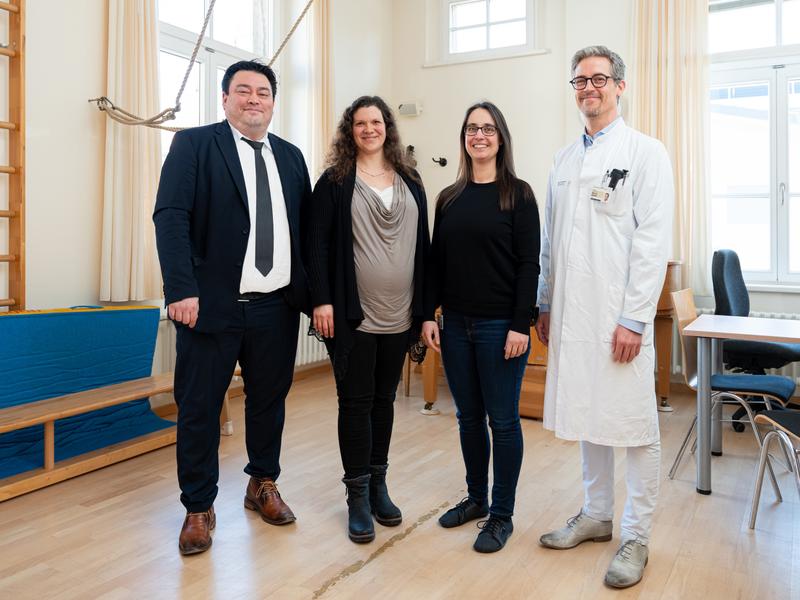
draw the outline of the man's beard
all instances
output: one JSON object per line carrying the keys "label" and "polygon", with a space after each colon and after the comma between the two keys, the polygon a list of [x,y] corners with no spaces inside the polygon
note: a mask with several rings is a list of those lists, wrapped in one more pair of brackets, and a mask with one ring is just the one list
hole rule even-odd
{"label": "man's beard", "polygon": [[588,118],[594,118],[600,115],[602,111],[600,106],[596,107],[598,108],[593,109],[589,109],[583,110],[581,111],[584,116]]}

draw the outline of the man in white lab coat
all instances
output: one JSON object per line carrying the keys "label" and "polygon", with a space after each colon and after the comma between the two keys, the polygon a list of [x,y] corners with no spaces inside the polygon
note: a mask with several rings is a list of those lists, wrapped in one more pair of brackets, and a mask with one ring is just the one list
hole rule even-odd
{"label": "man in white lab coat", "polygon": [[653,320],[666,269],[672,233],[673,179],[669,158],[662,143],[628,127],[619,114],[619,100],[625,89],[625,65],[620,57],[603,46],[591,46],[577,52],[572,60],[572,81],[577,105],[585,120],[585,132],[576,142],[557,152],[549,181],[542,242],[538,305],[541,313],[536,329],[539,339],[549,347],[543,425],[562,439],[581,441],[585,502],[579,513],[567,521],[567,527],[542,535],[540,543],[548,548],[567,549],[586,541],[611,540],[614,496],[614,447],[626,448],[628,493],[621,523],[621,544],[607,571],[604,583],[613,587],[627,587],[640,582],[648,556],[648,544],[659,481],[660,443],[654,383]]}

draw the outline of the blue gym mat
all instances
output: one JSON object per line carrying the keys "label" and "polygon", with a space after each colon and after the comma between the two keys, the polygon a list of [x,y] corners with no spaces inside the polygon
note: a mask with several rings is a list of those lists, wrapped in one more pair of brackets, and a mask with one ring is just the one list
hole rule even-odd
{"label": "blue gym mat", "polygon": [[[151,371],[160,311],[155,306],[93,309],[38,311],[0,315],[0,409],[148,376]],[[172,427],[174,423],[154,415],[146,398],[55,422],[55,460],[59,461],[156,431]],[[0,435],[0,478],[43,467],[43,426],[36,426]]]}

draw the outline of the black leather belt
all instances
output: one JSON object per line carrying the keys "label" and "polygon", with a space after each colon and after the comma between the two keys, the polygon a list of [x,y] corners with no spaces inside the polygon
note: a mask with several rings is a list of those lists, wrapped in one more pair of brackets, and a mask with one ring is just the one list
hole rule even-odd
{"label": "black leather belt", "polygon": [[275,293],[273,292],[268,293],[254,292],[247,292],[239,295],[238,302],[248,302],[265,298]]}

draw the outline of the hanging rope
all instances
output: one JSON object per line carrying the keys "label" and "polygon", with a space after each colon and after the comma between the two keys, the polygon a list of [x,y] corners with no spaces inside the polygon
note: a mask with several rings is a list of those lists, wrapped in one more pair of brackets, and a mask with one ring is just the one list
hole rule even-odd
{"label": "hanging rope", "polygon": [[[95,102],[99,110],[104,112],[113,120],[124,125],[137,126],[143,126],[175,132],[185,129],[181,127],[173,127],[164,125],[167,121],[174,120],[181,109],[180,101],[183,94],[200,48],[204,39],[206,30],[211,17],[216,0],[210,0],[203,24],[191,56],[190,61],[175,99],[174,107],[168,108],[149,118],[141,118],[117,106],[108,98],[104,96],[98,98],[90,99],[89,102]],[[308,0],[304,8],[267,64],[271,66],[278,57],[312,6],[314,0]]]}
{"label": "hanging rope", "polygon": [[312,6],[314,0],[308,0],[308,1],[303,10],[300,14],[276,51],[268,63],[268,67],[272,65],[297,29],[305,16]]}

